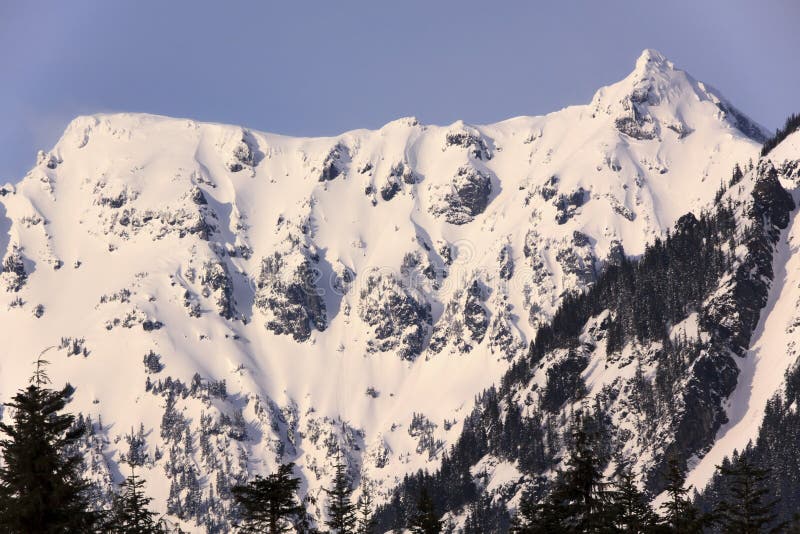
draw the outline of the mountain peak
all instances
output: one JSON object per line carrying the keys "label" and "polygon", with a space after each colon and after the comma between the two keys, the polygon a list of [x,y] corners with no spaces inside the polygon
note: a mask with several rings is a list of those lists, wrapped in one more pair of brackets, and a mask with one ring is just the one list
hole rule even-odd
{"label": "mountain peak", "polygon": [[674,70],[674,64],[670,61],[661,53],[653,49],[647,49],[643,50],[636,62],[636,67],[634,72],[644,72],[652,70],[657,70],[661,71],[670,70]]}
{"label": "mountain peak", "polygon": [[661,53],[653,49],[644,49],[638,58],[634,70],[620,82],[601,88],[596,92],[591,104],[594,113],[610,116],[619,131],[629,137],[639,140],[661,140],[670,130],[682,138],[706,124],[710,127],[733,128],[752,140],[763,142],[765,131],[724,99],[720,94],[708,86],[696,80],[686,72],[678,68]]}

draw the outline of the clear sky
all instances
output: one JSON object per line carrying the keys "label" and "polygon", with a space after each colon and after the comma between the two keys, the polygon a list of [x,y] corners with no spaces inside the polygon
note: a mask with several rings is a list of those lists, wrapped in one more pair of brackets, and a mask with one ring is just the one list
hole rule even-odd
{"label": "clear sky", "polygon": [[256,129],[294,135],[328,135],[360,127],[375,128],[398,117],[413,115],[425,123],[446,124],[458,119],[485,124],[518,115],[543,114],[571,104],[587,103],[596,89],[628,74],[642,48],[656,48],[695,77],[716,87],[740,109],[772,130],[791,112],[800,111],[800,3],[795,0],[758,0],[566,1],[562,2],[442,0],[208,1],[151,0],[121,1],[0,1],[0,183],[17,180],[34,162],[36,149],[52,147],[71,118],[80,114],[114,111],[138,111],[244,125]]}

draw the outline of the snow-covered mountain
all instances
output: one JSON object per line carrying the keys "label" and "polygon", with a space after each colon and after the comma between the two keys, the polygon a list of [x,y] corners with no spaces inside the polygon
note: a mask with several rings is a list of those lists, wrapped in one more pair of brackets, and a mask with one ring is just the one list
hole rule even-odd
{"label": "snow-covered mountain", "polygon": [[[277,462],[294,461],[303,469],[304,491],[318,499],[310,510],[320,517],[337,450],[343,450],[354,480],[370,480],[384,496],[409,472],[438,466],[444,451],[458,438],[477,394],[500,380],[512,363],[528,357],[528,346],[568,293],[591,287],[606,264],[626,255],[637,256],[688,212],[699,213],[720,200],[720,187],[746,197],[760,172],[757,164],[735,192],[728,187],[734,165],[756,160],[766,133],[712,89],[677,68],[656,51],[645,50],[628,77],[597,92],[591,102],[539,117],[520,117],[489,125],[425,126],[413,118],[398,119],[375,131],[357,130],[330,138],[292,138],[230,126],[138,114],[99,115],[75,118],[58,142],[23,179],[0,189],[0,248],[4,253],[0,307],[6,310],[0,328],[7,342],[0,363],[0,397],[9,398],[30,376],[33,359],[46,348],[54,382],[68,381],[77,388],[70,408],[86,417],[93,430],[87,440],[90,472],[107,484],[120,479],[120,462],[136,457],[159,508],[198,531],[225,529],[230,485],[253,474],[273,471]],[[765,397],[781,382],[745,358],[739,380],[762,384],[749,393],[740,387],[730,396],[729,418],[707,460],[741,446],[739,427],[756,432],[759,407],[742,396]],[[610,363],[591,356],[584,376],[590,395],[634,367],[606,372]],[[756,354],[784,341],[769,332],[785,325],[763,317],[754,337]],[[787,281],[771,291],[767,309],[782,314],[797,284]],[[773,152],[787,161],[800,157],[798,147],[784,143]],[[710,476],[700,459],[690,479],[699,485]],[[791,243],[778,245],[781,261],[794,262]],[[492,471],[511,480],[520,475],[511,465],[500,470]],[[689,319],[675,328],[699,331]]]}

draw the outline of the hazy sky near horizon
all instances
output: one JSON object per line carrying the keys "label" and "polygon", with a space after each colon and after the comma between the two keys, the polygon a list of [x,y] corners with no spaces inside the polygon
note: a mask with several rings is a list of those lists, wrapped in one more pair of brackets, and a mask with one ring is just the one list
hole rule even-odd
{"label": "hazy sky near horizon", "polygon": [[790,113],[800,111],[800,3],[793,0],[674,0],[658,2],[608,1],[543,2],[450,0],[389,2],[377,1],[152,1],[46,1],[0,2],[0,184],[18,180],[34,163],[37,148],[50,149],[73,116],[98,112],[135,111],[246,125],[255,129],[291,135],[330,135],[356,128],[376,128],[398,117],[414,115],[424,123],[446,124],[461,119],[473,123],[488,123],[519,115],[537,115],[589,101],[596,89],[625,77],[643,48],[656,48],[683,69],[720,90],[736,107],[772,130]]}

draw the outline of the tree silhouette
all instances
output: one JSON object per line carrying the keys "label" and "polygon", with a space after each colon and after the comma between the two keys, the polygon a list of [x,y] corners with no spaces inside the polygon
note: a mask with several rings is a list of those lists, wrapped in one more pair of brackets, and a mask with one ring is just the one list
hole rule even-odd
{"label": "tree silhouette", "polygon": [[427,488],[423,485],[420,490],[419,496],[415,513],[410,517],[408,528],[415,534],[439,534],[442,530],[442,522],[438,517],[435,511],[433,503],[429,495]]}
{"label": "tree silhouette", "polygon": [[337,463],[335,467],[335,474],[332,488],[325,491],[329,494],[329,499],[327,507],[328,519],[325,524],[336,534],[346,534],[354,532],[356,524],[356,508],[351,499],[353,488],[340,454],[337,456]]}
{"label": "tree silhouette", "polygon": [[278,471],[265,477],[259,475],[244,485],[237,485],[231,489],[235,502],[239,508],[242,519],[241,529],[245,532],[266,532],[274,534],[292,531],[295,524],[305,519],[305,508],[298,502],[297,493],[300,483],[300,479],[292,476],[294,463],[279,465]]}
{"label": "tree silhouette", "polygon": [[0,475],[0,530],[11,533],[24,532],[48,533],[53,532],[92,532],[99,526],[100,514],[91,510],[87,491],[90,485],[81,476],[82,457],[72,449],[83,433],[84,427],[74,427],[74,416],[63,411],[73,391],[69,383],[60,391],[49,389],[50,380],[46,372],[47,361],[40,354],[35,363],[35,370],[27,388],[18,391],[11,402],[5,404],[14,411],[11,424],[0,423],[0,430],[7,438],[0,440],[0,452],[3,460]]}
{"label": "tree silhouette", "polygon": [[145,482],[136,475],[134,464],[130,463],[131,473],[121,485],[121,492],[115,497],[112,509],[112,515],[108,528],[112,533],[127,534],[153,534],[166,533],[167,531],[163,523],[155,518],[159,515],[148,508],[150,503],[153,499],[145,495],[144,488]]}
{"label": "tree silhouette", "polygon": [[742,456],[730,466],[716,466],[724,478],[723,485],[724,496],[715,511],[715,518],[725,532],[735,532],[743,534],[760,534],[764,532],[777,532],[784,528],[785,522],[767,529],[774,521],[776,517],[774,510],[778,500],[766,500],[769,493],[768,485],[769,470],[755,467],[746,457]]}

